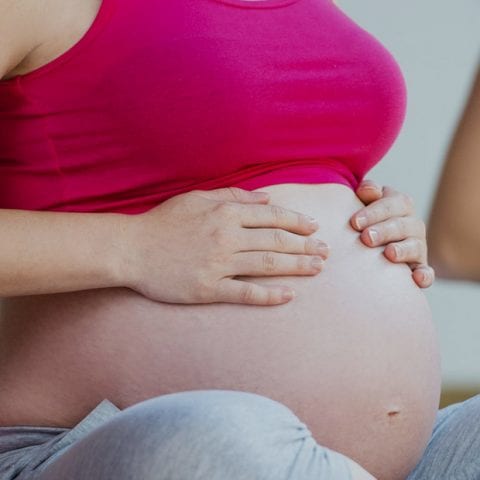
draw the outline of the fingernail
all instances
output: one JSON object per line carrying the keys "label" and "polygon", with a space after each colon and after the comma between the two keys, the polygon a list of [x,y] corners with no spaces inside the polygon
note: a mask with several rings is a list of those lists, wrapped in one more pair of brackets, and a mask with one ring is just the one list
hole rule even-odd
{"label": "fingernail", "polygon": [[376,243],[378,239],[378,232],[375,230],[372,229],[368,231],[368,235],[372,244],[376,244]]}
{"label": "fingernail", "polygon": [[369,181],[364,181],[361,186],[363,189],[378,190],[379,190],[379,186],[374,183]]}
{"label": "fingernail", "polygon": [[399,258],[402,256],[402,247],[398,246],[399,245],[394,245],[394,249],[395,255],[398,259]]}
{"label": "fingernail", "polygon": [[307,215],[305,216],[309,224],[313,227],[318,227],[319,225],[318,220],[310,216]]}
{"label": "fingernail", "polygon": [[426,272],[422,270],[420,273],[420,278],[422,282],[426,282],[428,278],[428,274]]}
{"label": "fingernail", "polygon": [[358,228],[363,229],[367,224],[367,218],[364,216],[360,216],[356,218],[356,224]]}

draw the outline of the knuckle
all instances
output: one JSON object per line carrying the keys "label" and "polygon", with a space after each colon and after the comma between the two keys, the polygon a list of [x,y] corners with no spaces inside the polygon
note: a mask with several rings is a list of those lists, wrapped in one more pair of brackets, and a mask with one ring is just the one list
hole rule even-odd
{"label": "knuckle", "polygon": [[385,217],[390,218],[392,218],[394,215],[394,205],[393,201],[386,201],[383,206],[384,210]]}
{"label": "knuckle", "polygon": [[317,252],[318,245],[318,241],[315,238],[309,237],[304,241],[303,249],[303,253],[306,254]]}
{"label": "knuckle", "polygon": [[383,220],[386,220],[392,218],[392,210],[393,206],[389,199],[381,199],[378,204],[374,206],[372,205],[370,209],[368,209],[368,213],[369,223],[373,225]]}
{"label": "knuckle", "polygon": [[210,263],[209,261],[205,268],[209,268],[210,271],[214,271],[217,273],[224,273],[227,268],[235,265],[232,262],[232,258],[231,254],[218,252],[214,257],[210,259]]}
{"label": "knuckle", "polygon": [[298,270],[303,272],[312,270],[311,260],[308,256],[302,255],[298,255],[296,261]]}
{"label": "knuckle", "polygon": [[285,213],[284,209],[280,207],[275,205],[271,205],[270,208],[271,214],[277,224],[279,224],[283,221],[285,217]]}
{"label": "knuckle", "polygon": [[408,243],[412,251],[413,250],[419,251],[423,250],[424,246],[424,242],[421,239],[417,238],[410,238]]}
{"label": "knuckle", "polygon": [[275,258],[273,254],[270,252],[266,252],[262,254],[262,260],[263,270],[266,272],[271,272],[275,270],[276,266]]}
{"label": "knuckle", "polygon": [[400,221],[399,219],[392,219],[382,224],[381,228],[376,228],[379,233],[379,237],[392,240],[393,239],[399,239],[401,230]]}
{"label": "knuckle", "polygon": [[245,303],[254,303],[256,298],[255,297],[255,291],[253,285],[248,283],[245,283],[242,287],[240,291],[240,300]]}
{"label": "knuckle", "polygon": [[284,232],[280,230],[276,229],[273,234],[273,239],[275,247],[282,251],[286,249],[287,247],[287,240]]}
{"label": "knuckle", "polygon": [[241,200],[243,196],[243,192],[240,188],[236,187],[230,187],[227,187],[234,201],[239,201]]}
{"label": "knuckle", "polygon": [[224,228],[218,227],[214,228],[210,234],[210,236],[214,243],[219,246],[224,246],[228,244],[229,242],[229,236],[227,232]]}
{"label": "knuckle", "polygon": [[231,219],[235,217],[236,217],[236,208],[234,204],[234,203],[226,201],[219,201],[214,204],[211,211],[225,219]]}

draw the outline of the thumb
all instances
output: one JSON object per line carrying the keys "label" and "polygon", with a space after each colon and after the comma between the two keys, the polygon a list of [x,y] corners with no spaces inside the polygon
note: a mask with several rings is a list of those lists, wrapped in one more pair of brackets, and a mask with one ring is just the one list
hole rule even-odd
{"label": "thumb", "polygon": [[370,180],[363,180],[357,188],[356,190],[356,194],[363,203],[367,205],[373,202],[382,198],[383,194],[382,188],[374,182]]}
{"label": "thumb", "polygon": [[241,203],[268,203],[269,199],[269,194],[266,192],[254,192],[236,187],[227,187],[213,190],[196,190],[196,192],[205,198],[220,201],[227,201]]}

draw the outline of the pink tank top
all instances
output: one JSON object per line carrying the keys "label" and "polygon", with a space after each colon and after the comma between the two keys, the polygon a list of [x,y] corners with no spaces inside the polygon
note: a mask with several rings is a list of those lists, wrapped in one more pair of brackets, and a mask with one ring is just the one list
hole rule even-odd
{"label": "pink tank top", "polygon": [[391,54],[329,0],[142,0],[104,0],[94,22],[82,39],[66,53],[32,72],[0,83],[0,208],[40,210],[140,213],[153,207],[168,198],[193,189],[211,189],[230,186],[252,189],[279,183],[341,183],[354,189],[367,172],[384,156],[398,134],[405,115],[406,92],[403,77]]}

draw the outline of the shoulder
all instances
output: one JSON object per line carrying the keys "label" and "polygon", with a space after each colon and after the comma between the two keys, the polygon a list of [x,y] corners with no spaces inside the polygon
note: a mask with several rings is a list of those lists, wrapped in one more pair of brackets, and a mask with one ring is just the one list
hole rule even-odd
{"label": "shoulder", "polygon": [[37,0],[0,0],[0,79],[4,78],[12,71],[39,45],[42,31],[41,25],[45,15],[45,2],[41,2]]}

